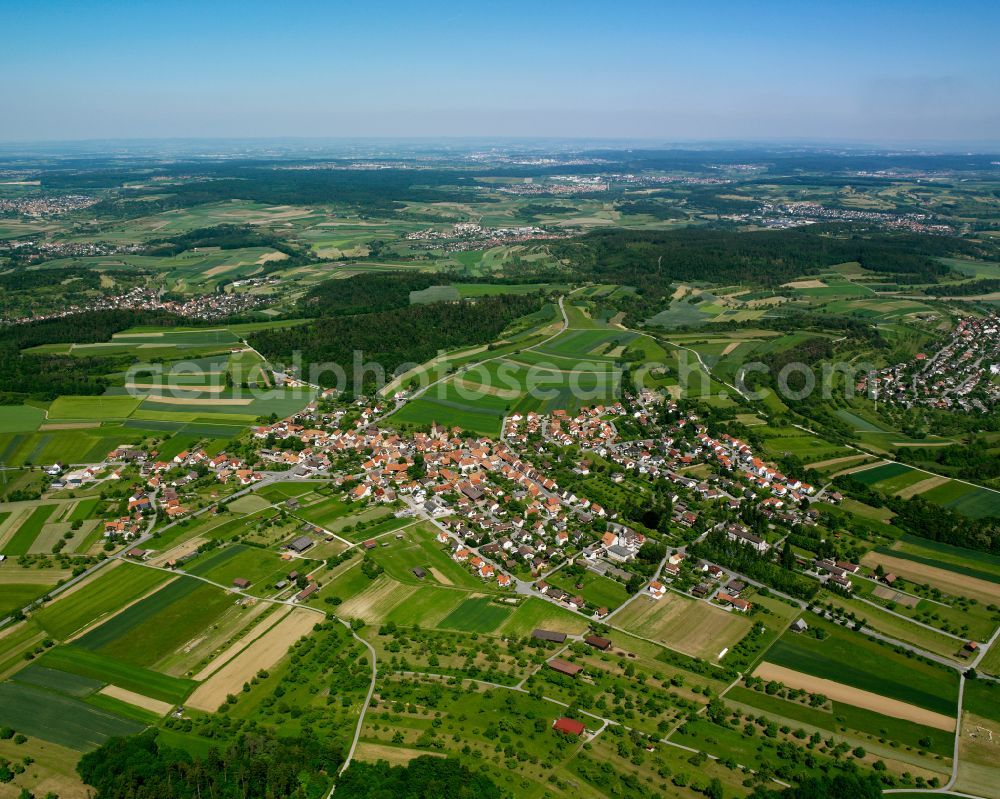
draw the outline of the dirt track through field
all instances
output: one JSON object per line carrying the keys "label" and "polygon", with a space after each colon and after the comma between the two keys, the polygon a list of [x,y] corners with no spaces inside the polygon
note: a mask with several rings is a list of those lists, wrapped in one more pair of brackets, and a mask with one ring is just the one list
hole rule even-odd
{"label": "dirt track through field", "polygon": [[187,702],[188,706],[207,711],[216,711],[229,694],[235,694],[261,670],[273,667],[299,638],[309,633],[322,617],[318,614],[303,608],[296,608],[285,618],[216,672],[196,689]]}
{"label": "dirt track through field", "polygon": [[113,685],[107,685],[98,692],[100,693],[138,707],[145,709],[162,716],[167,714],[173,709],[173,705],[169,703],[151,698]]}
{"label": "dirt track through field", "polygon": [[976,598],[987,604],[1000,602],[1000,583],[988,581],[945,569],[927,565],[922,563],[872,551],[864,556],[861,564],[872,567],[881,564],[886,572],[902,576],[908,580],[919,584],[928,583],[937,587],[949,594]]}
{"label": "dirt track through field", "polygon": [[762,662],[753,675],[764,680],[775,680],[789,687],[802,689],[814,693],[821,694],[836,702],[841,702],[893,717],[951,732],[955,730],[956,720],[955,718],[830,680],[809,675],[767,662]]}

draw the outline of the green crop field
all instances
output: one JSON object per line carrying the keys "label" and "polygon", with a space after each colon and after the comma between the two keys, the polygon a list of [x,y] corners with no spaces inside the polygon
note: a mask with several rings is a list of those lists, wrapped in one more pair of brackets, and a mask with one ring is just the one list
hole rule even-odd
{"label": "green crop field", "polygon": [[468,598],[459,605],[438,624],[441,628],[472,632],[488,633],[493,631],[503,623],[511,614],[511,608],[495,604],[488,598]]}
{"label": "green crop field", "polygon": [[448,404],[444,401],[422,397],[408,403],[387,420],[392,424],[410,425],[420,427],[430,426],[433,422],[457,426],[472,433],[495,436],[499,434],[503,414],[488,410],[481,411],[469,406],[456,406]]}
{"label": "green crop field", "polygon": [[21,525],[5,547],[5,555],[27,555],[42,528],[58,506],[54,505],[40,505],[32,511],[30,515]]}
{"label": "green crop field", "polygon": [[[436,528],[427,523],[420,523],[404,530],[404,540],[397,540],[390,537],[383,539],[389,546],[376,548],[371,555],[394,578],[403,582],[420,583],[411,571],[416,566],[435,570],[441,577],[440,581],[431,572],[425,577],[423,583],[440,582],[465,588],[483,590],[490,590],[490,585],[471,572],[466,565],[456,563],[434,539]],[[411,519],[404,519],[407,524],[413,523]]]}
{"label": "green crop field", "polygon": [[0,684],[0,724],[13,728],[24,734],[81,751],[87,751],[100,745],[111,737],[135,734],[143,729],[144,725],[89,705],[75,698],[44,690],[27,684],[9,682]]}
{"label": "green crop field", "polygon": [[965,709],[975,714],[1000,723],[1000,682],[972,680],[966,682],[965,690],[963,698]]}
{"label": "green crop field", "polygon": [[317,485],[317,483],[307,482],[280,482],[278,483],[272,483],[262,488],[255,493],[269,500],[273,503],[279,503],[291,497],[299,497],[312,491]]}
{"label": "green crop field", "polygon": [[997,583],[997,576],[994,570],[982,568],[981,563],[975,560],[976,566],[970,566],[952,561],[940,560],[932,550],[915,551],[911,548],[901,549],[880,546],[875,548],[875,552],[888,555],[902,559],[967,576]]}
{"label": "green crop field", "polygon": [[594,354],[601,350],[629,344],[638,335],[632,332],[613,329],[600,329],[578,330],[570,329],[535,350],[537,352],[571,358],[590,360],[612,360],[607,356]]}
{"label": "green crop field", "polygon": [[53,586],[49,584],[23,583],[6,583],[0,582],[0,618],[8,613],[23,608],[45,594]]}
{"label": "green crop field", "polygon": [[588,626],[587,619],[561,607],[536,597],[528,597],[514,612],[498,631],[501,635],[528,636],[536,627],[574,634],[578,634],[586,630]]}
{"label": "green crop field", "polygon": [[234,600],[223,590],[194,579],[181,577],[139,602],[132,605],[102,625],[90,631],[76,641],[73,645],[132,665],[151,666],[208,627]]}
{"label": "green crop field", "polygon": [[64,464],[93,463],[104,459],[110,450],[121,444],[134,443],[143,438],[139,430],[130,430],[117,425],[80,429],[62,429],[24,433],[0,433],[0,457],[9,467],[30,464],[45,464],[59,462]]}
{"label": "green crop field", "polygon": [[855,428],[856,431],[877,433],[886,432],[885,429],[874,422],[859,416],[845,409],[839,409],[834,413],[839,418]]}
{"label": "green crop field", "polygon": [[528,294],[551,291],[565,291],[567,287],[563,285],[533,283],[529,284],[502,284],[480,283],[460,283],[455,285],[461,298],[488,296],[492,296],[500,294]]}
{"label": "green crop field", "polygon": [[41,657],[37,663],[48,668],[63,671],[112,684],[148,697],[175,704],[181,703],[197,684],[192,680],[174,677],[121,661],[75,646],[58,646]]}
{"label": "green crop field", "polygon": [[266,508],[246,515],[226,514],[211,518],[204,518],[193,521],[192,528],[187,532],[212,540],[221,541],[250,532],[258,525],[269,520],[278,514],[278,510],[271,508]]}
{"label": "green crop field", "polygon": [[866,485],[873,485],[882,481],[908,473],[912,471],[911,467],[898,463],[888,463],[851,473],[851,478]]}
{"label": "green crop field", "polygon": [[903,535],[892,547],[892,554],[901,557],[914,556],[929,564],[944,568],[959,567],[954,570],[988,579],[1000,580],[1000,556],[985,552],[950,545],[908,535]]}
{"label": "green crop field", "polygon": [[361,529],[346,529],[351,525],[369,515],[365,512],[342,518],[331,526],[331,530],[336,531],[339,537],[355,543],[362,542],[369,539],[400,528],[412,523],[412,519],[404,517],[398,518],[390,514],[384,514],[385,508],[377,508],[377,513],[371,514],[371,518],[382,519],[376,523]]}
{"label": "green crop field", "polygon": [[32,616],[55,639],[63,640],[102,617],[117,610],[170,578],[168,573],[131,564],[125,563],[101,574],[65,599],[47,605]]}
{"label": "green crop field", "polygon": [[467,594],[465,592],[428,585],[391,610],[385,620],[406,627],[418,625],[423,628],[442,626],[441,621],[452,613],[458,606],[466,601]]}
{"label": "green crop field", "polygon": [[53,401],[49,408],[49,419],[86,420],[125,419],[140,405],[140,399],[128,396],[62,396]]}
{"label": "green crop field", "polygon": [[95,512],[103,501],[99,498],[91,498],[81,500],[77,503],[68,517],[66,521],[80,521],[95,518],[97,514]]}
{"label": "green crop field", "polygon": [[958,682],[955,671],[920,662],[897,654],[888,646],[871,641],[861,635],[819,621],[817,617],[809,616],[809,626],[821,626],[831,634],[823,640],[787,633],[768,650],[766,660],[787,668],[849,685],[932,710],[945,715],[953,715],[956,710]]}
{"label": "green crop field", "polygon": [[788,454],[802,458],[807,458],[818,460],[850,454],[850,450],[824,441],[816,437],[807,435],[799,435],[787,437],[766,437],[765,446],[767,450],[777,456],[784,456]]}
{"label": "green crop field", "polygon": [[35,431],[45,420],[45,412],[40,408],[24,405],[8,405],[0,408],[0,433]]}
{"label": "green crop field", "polygon": [[87,696],[84,700],[88,705],[137,722],[147,726],[155,725],[161,718],[160,714],[149,711],[106,694],[94,693]]}
{"label": "green crop field", "polygon": [[874,485],[876,489],[886,494],[895,494],[906,488],[914,485],[928,479],[929,475],[923,472],[915,470],[911,470],[880,481]]}
{"label": "green crop field", "polygon": [[85,696],[103,687],[105,683],[101,681],[59,670],[49,668],[36,664],[32,664],[18,672],[12,677],[15,681],[36,686],[72,696]]}
{"label": "green crop field", "polygon": [[452,302],[458,301],[461,297],[457,287],[449,285],[442,285],[438,286],[432,286],[423,290],[410,292],[410,304],[426,304],[443,301]]}
{"label": "green crop field", "polygon": [[331,497],[314,504],[296,510],[296,516],[321,527],[326,527],[342,517],[349,515],[354,508],[346,501],[335,497]]}
{"label": "green crop field", "polygon": [[338,571],[335,577],[329,580],[324,587],[324,593],[329,596],[339,597],[345,600],[358,594],[370,587],[372,581],[363,572],[360,567],[361,559],[356,559],[345,567],[341,567],[342,571]]}
{"label": "green crop field", "polygon": [[1000,492],[993,490],[955,481],[951,481],[926,491],[921,496],[929,501],[943,505],[972,518],[981,518],[993,516],[1000,516]]}

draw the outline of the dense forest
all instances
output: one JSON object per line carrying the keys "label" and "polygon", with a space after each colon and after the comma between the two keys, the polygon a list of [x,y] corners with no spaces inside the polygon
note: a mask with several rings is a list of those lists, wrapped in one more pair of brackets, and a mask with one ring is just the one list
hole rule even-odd
{"label": "dense forest", "polygon": [[[48,312],[65,307],[67,294],[79,298],[89,294],[95,296],[101,292],[101,276],[98,271],[76,267],[61,269],[46,268],[38,269],[25,269],[12,261],[9,265],[15,267],[0,276],[0,317],[8,319]],[[123,283],[134,283],[139,275],[132,272]]]}
{"label": "dense forest", "polygon": [[868,269],[889,274],[902,274],[912,282],[932,282],[949,270],[936,257],[977,251],[975,244],[942,236],[882,235],[874,239],[850,233],[850,228],[831,225],[822,229],[740,232],[706,228],[688,228],[672,231],[598,230],[577,239],[552,245],[553,253],[595,281],[631,285],[656,296],[664,296],[672,282],[685,281],[779,285],[803,274],[813,273],[840,263],[858,261]]}
{"label": "dense forest", "polygon": [[500,799],[504,794],[485,774],[472,772],[458,760],[424,755],[414,759],[406,766],[391,766],[383,760],[375,764],[353,761],[338,780],[335,794],[338,799],[445,799]]}
{"label": "dense forest", "polygon": [[401,365],[421,363],[436,355],[439,350],[492,342],[513,320],[538,310],[542,302],[538,295],[498,295],[459,303],[433,303],[347,317],[337,316],[319,318],[308,325],[263,331],[252,334],[247,341],[273,362],[288,362],[296,352],[301,358],[306,370],[303,376],[322,385],[335,386],[338,376],[328,371],[310,375],[310,367],[320,364],[336,364],[343,369],[349,384],[357,390],[371,391],[377,378],[370,371],[360,376],[353,375],[354,353],[360,353],[364,362],[379,364],[388,375]]}
{"label": "dense forest", "polygon": [[[123,183],[135,179],[136,175],[112,169],[102,172],[49,172],[42,178],[44,187],[72,190],[114,188],[115,194],[91,207],[87,212],[109,217],[144,216],[166,210],[241,199],[269,205],[305,205],[334,203],[366,213],[391,213],[404,209],[407,201],[432,202],[493,202],[490,198],[465,189],[474,183],[473,177],[453,170],[403,169],[358,170],[330,168],[295,169],[288,161],[272,165],[259,161],[179,164],[172,169],[156,169],[161,176],[168,177],[175,173],[182,182],[166,182],[140,188],[124,188]],[[187,176],[193,171],[199,176],[193,179]]]}
{"label": "dense forest", "polygon": [[46,268],[30,270],[26,269],[13,270],[0,275],[0,290],[7,292],[28,291],[74,280],[74,288],[98,288],[100,284],[100,276],[98,272],[86,268],[72,267],[70,268]]}
{"label": "dense forest", "polygon": [[883,787],[877,774],[871,773],[864,775],[849,772],[808,778],[798,785],[779,790],[773,790],[765,786],[758,786],[748,799],[880,799]]}
{"label": "dense forest", "polygon": [[137,325],[175,326],[191,322],[166,312],[109,310],[83,313],[64,317],[41,320],[20,325],[0,327],[0,404],[18,403],[27,398],[50,400],[61,394],[76,395],[102,394],[108,384],[103,375],[130,362],[133,358],[87,358],[64,355],[22,353],[22,349],[62,342],[85,343],[107,341],[113,334]]}
{"label": "dense forest", "polygon": [[97,789],[95,799],[275,799],[319,799],[327,794],[332,774],[343,760],[342,751],[325,746],[313,737],[277,738],[265,731],[241,736],[232,742],[221,752],[213,747],[204,758],[194,757],[186,751],[159,745],[156,731],[152,730],[137,736],[110,739],[99,748],[82,756],[76,768],[84,782]]}
{"label": "dense forest", "polygon": [[683,210],[675,206],[649,198],[641,198],[643,199],[625,200],[620,202],[615,206],[622,215],[649,215],[659,220],[678,219],[685,219],[686,215]]}
{"label": "dense forest", "polygon": [[152,239],[148,244],[147,255],[168,257],[196,248],[216,247],[225,250],[253,247],[269,247],[293,256],[298,254],[298,249],[286,240],[258,227],[243,225],[226,224],[210,227],[197,229],[165,238]]}
{"label": "dense forest", "polygon": [[398,271],[386,273],[366,273],[346,279],[331,279],[318,284],[307,291],[298,304],[302,314],[309,316],[341,316],[370,313],[406,307],[410,304],[410,292],[422,290],[441,283],[441,278],[431,274]]}
{"label": "dense forest", "polygon": [[974,296],[982,294],[988,294],[1000,291],[1000,279],[981,279],[963,283],[928,287],[925,291],[929,295],[946,297],[951,296]]}

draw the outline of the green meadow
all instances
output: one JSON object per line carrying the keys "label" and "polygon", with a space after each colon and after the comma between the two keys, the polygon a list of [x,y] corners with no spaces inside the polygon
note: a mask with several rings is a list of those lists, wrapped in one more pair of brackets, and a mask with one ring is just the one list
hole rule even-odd
{"label": "green meadow", "polygon": [[111,568],[105,567],[97,576],[65,598],[50,604],[33,614],[33,618],[54,638],[64,640],[100,618],[115,611],[166,581],[172,576],[168,573],[127,563]]}

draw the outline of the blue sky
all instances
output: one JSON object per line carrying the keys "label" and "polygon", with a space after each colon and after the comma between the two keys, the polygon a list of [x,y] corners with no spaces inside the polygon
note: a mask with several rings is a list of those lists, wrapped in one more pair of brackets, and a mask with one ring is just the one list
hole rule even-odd
{"label": "blue sky", "polygon": [[529,136],[650,138],[664,141],[757,139],[913,142],[1000,142],[1000,57],[995,39],[1000,26],[1000,2],[813,2],[549,2],[309,2],[195,2],[0,0],[0,140],[160,137],[377,136]]}

